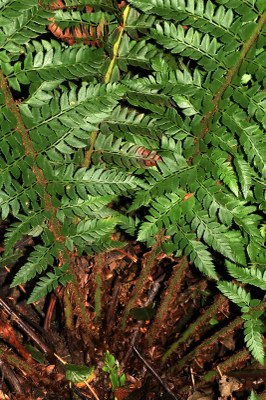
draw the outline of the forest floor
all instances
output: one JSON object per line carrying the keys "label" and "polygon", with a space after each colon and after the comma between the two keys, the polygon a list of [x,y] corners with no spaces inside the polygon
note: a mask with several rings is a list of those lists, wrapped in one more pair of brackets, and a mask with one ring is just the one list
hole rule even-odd
{"label": "forest floor", "polygon": [[[27,299],[33,286],[29,284],[24,287],[10,288],[10,282],[23,261],[23,255],[19,262],[12,262],[1,271],[1,287],[0,308],[1,312],[0,333],[1,337],[0,348],[1,353],[0,364],[1,374],[0,399],[17,399],[49,400],[56,399],[131,400],[182,399],[187,400],[248,399],[251,389],[260,394],[260,399],[266,399],[265,384],[265,369],[252,362],[244,345],[241,331],[242,321],[227,299],[218,292],[213,283],[194,270],[185,258],[172,258],[154,248],[149,251],[135,242],[128,242],[126,248],[113,250],[93,257],[85,255],[75,258],[73,265],[78,281],[76,286],[71,283],[65,288],[58,289],[36,304],[27,304]],[[26,254],[32,243],[31,237],[17,245],[22,254]],[[88,367],[94,367],[93,373]]]}

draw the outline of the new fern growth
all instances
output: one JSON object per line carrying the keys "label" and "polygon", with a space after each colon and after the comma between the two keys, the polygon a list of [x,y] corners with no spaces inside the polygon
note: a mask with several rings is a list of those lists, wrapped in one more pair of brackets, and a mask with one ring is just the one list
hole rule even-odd
{"label": "new fern growth", "polygon": [[[150,0],[128,0],[126,7],[118,7],[111,1],[66,1],[65,11],[57,10],[51,2],[0,0],[0,37],[0,114],[1,118],[0,175],[0,203],[3,220],[9,219],[10,223],[6,232],[2,264],[16,254],[16,243],[26,235],[35,237],[36,243],[25,263],[14,277],[12,286],[21,285],[38,276],[38,281],[28,301],[36,301],[58,286],[75,279],[72,266],[74,253],[97,253],[124,245],[123,235],[118,237],[115,233],[125,231],[151,247],[161,236],[160,244],[165,252],[187,257],[202,273],[217,281],[223,272],[216,262],[219,257],[231,276],[243,284],[249,284],[265,291],[265,199],[266,151],[264,130],[266,125],[265,108],[266,103],[265,80],[266,73],[265,44],[266,7],[264,0]],[[218,288],[243,310],[245,342],[256,359],[262,363],[264,356],[261,331],[259,300],[252,300],[248,290],[231,282],[219,282]],[[61,29],[82,23],[89,33],[91,24],[102,29],[96,47],[91,47],[82,39],[72,46],[52,38],[47,28],[51,21],[57,21]],[[93,7],[93,13],[86,13],[83,5]],[[120,198],[126,199],[121,207]]]}

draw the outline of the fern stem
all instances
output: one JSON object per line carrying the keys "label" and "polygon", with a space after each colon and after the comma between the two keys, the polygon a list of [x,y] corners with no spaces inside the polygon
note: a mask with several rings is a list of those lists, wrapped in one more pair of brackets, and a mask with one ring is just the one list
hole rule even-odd
{"label": "fern stem", "polygon": [[[238,368],[251,358],[251,356],[248,350],[244,349],[234,354],[226,360],[218,365],[219,369],[221,370],[222,374],[226,374],[227,371],[233,370]],[[203,383],[207,383],[212,381],[216,378],[218,377],[218,372],[213,370],[207,373],[201,378]]]}
{"label": "fern stem", "polygon": [[107,84],[110,82],[112,74],[115,64],[118,54],[124,30],[125,30],[126,22],[128,15],[129,15],[130,7],[131,6],[127,5],[123,13],[123,17],[122,15],[123,21],[121,27],[120,25],[120,30],[118,38],[113,47],[113,55],[112,59],[110,63],[107,71],[104,78],[104,82]]}
{"label": "fern stem", "polygon": [[[0,89],[3,93],[7,107],[14,116],[16,120],[16,130],[20,133],[25,152],[26,155],[35,161],[37,154],[34,148],[29,135],[27,128],[26,128],[22,118],[16,102],[13,97],[6,79],[2,71],[0,69]],[[37,168],[36,173],[37,174],[36,179],[40,178],[42,184],[43,174],[41,169]]]}
{"label": "fern stem", "polygon": [[133,292],[130,299],[129,299],[125,308],[121,322],[122,329],[123,328],[125,328],[126,324],[126,320],[129,314],[131,309],[135,306],[135,302],[140,295],[142,291],[145,286],[145,283],[151,273],[151,271],[154,266],[157,257],[161,250],[161,241],[157,241],[150,252],[148,254],[143,267],[135,285]]}
{"label": "fern stem", "polygon": [[100,254],[95,256],[95,280],[96,286],[94,298],[95,306],[95,319],[99,319],[101,314],[102,306],[102,283],[103,281],[101,271],[102,273],[104,260],[102,255]]}
{"label": "fern stem", "polygon": [[235,330],[239,329],[243,325],[244,321],[241,317],[237,317],[235,320],[230,323],[210,337],[206,339],[198,346],[186,355],[181,358],[175,365],[170,368],[171,373],[182,370],[184,367],[186,365],[193,360],[197,359],[198,356],[202,358],[202,354],[206,354],[214,346],[221,340],[232,334]]}
{"label": "fern stem", "polygon": [[22,118],[18,107],[15,101],[5,78],[2,71],[0,69],[0,90],[2,91],[5,98],[7,107],[14,116],[16,120],[16,128],[17,132],[21,135],[23,146],[25,151],[25,155],[29,157],[33,162],[32,170],[36,178],[37,183],[43,188],[44,192],[44,204],[45,210],[52,216],[48,224],[50,230],[53,234],[56,241],[59,242],[64,243],[65,239],[61,235],[61,226],[59,222],[55,217],[56,209],[53,204],[51,196],[46,192],[47,181],[41,168],[39,168],[36,162],[36,159],[38,155],[34,148],[28,131],[24,123]]}
{"label": "fern stem", "polygon": [[235,66],[229,69],[228,70],[224,80],[224,82],[214,96],[212,101],[213,103],[213,109],[207,113],[206,113],[201,122],[202,124],[202,128],[199,135],[196,137],[194,145],[194,157],[200,154],[200,143],[208,133],[210,128],[210,123],[212,118],[219,109],[219,101],[221,100],[222,96],[226,90],[231,84],[234,77],[237,73],[247,54],[253,45],[256,41],[262,30],[266,22],[266,10],[260,17],[256,26],[253,32],[250,36],[243,44],[242,48],[239,53],[239,58]]}
{"label": "fern stem", "polygon": [[203,315],[198,318],[195,322],[190,325],[177,341],[173,343],[170,347],[165,353],[162,358],[162,362],[165,363],[168,358],[175,352],[182,343],[186,343],[187,347],[189,343],[189,338],[195,339],[195,334],[199,334],[199,330],[206,326],[206,325],[211,318],[215,317],[224,306],[228,304],[228,300],[222,295],[218,295],[215,300],[213,304],[205,311]]}
{"label": "fern stem", "polygon": [[73,311],[70,299],[68,287],[66,290],[64,292],[64,299],[63,297],[64,306],[65,324],[68,329],[71,330],[73,329]]}
{"label": "fern stem", "polygon": [[[226,374],[227,371],[233,370],[239,365],[243,365],[246,361],[250,359],[250,354],[248,350],[244,349],[231,356],[231,357],[224,362],[219,364],[218,366],[223,374]],[[196,386],[198,390],[205,386],[208,383],[210,383],[214,381],[219,378],[219,372],[216,370],[212,370],[208,372],[205,375],[201,376],[200,381]],[[185,396],[190,392],[191,388],[191,386],[184,386],[179,389],[179,394]]]}
{"label": "fern stem", "polygon": [[188,266],[187,258],[184,257],[174,266],[172,274],[167,284],[167,287],[165,291],[164,296],[158,309],[149,334],[148,339],[149,346],[153,344],[155,340],[157,335],[160,331],[165,319],[167,318],[170,308],[171,302],[173,302],[176,298],[181,288],[181,284],[185,276],[185,273]]}
{"label": "fern stem", "polygon": [[91,164],[91,158],[93,153],[94,147],[97,137],[97,131],[95,131],[91,133],[90,140],[90,145],[88,149],[89,150],[86,150],[83,163],[83,167],[84,167],[88,168]]}
{"label": "fern stem", "polygon": [[[241,328],[244,323],[244,320],[240,315],[227,325],[222,328],[210,337],[206,339],[198,346],[181,359],[173,366],[170,369],[171,373],[182,370],[184,367],[186,365],[193,360],[197,359],[199,355],[202,359],[202,354],[209,353],[210,348],[216,345],[220,341],[228,336],[233,334],[237,330]],[[258,311],[261,310],[265,311],[266,305],[266,301],[262,301],[258,306],[251,307],[250,312]]]}

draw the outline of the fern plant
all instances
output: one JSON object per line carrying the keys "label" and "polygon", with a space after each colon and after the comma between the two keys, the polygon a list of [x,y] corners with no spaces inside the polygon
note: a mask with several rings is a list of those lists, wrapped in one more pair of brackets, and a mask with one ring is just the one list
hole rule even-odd
{"label": "fern plant", "polygon": [[[76,254],[99,254],[107,250],[125,246],[127,233],[149,246],[157,245],[165,252],[179,257],[184,256],[205,275],[214,280],[225,279],[227,266],[230,279],[237,279],[241,285],[229,282],[218,282],[219,289],[243,310],[245,342],[256,359],[263,364],[264,357],[260,317],[264,311],[254,309],[259,303],[265,290],[265,176],[266,149],[265,144],[265,31],[266,9],[264,0],[151,0],[130,0],[120,7],[113,1],[65,1],[65,10],[57,9],[56,2],[31,0],[24,1],[2,0],[0,4],[1,15],[0,50],[1,69],[0,74],[1,155],[0,200],[2,219],[10,222],[5,234],[2,265],[17,254],[16,244],[27,235],[34,237],[35,244],[23,266],[17,272],[10,286],[23,285],[37,276],[38,280],[28,301],[35,302],[60,285],[78,281],[73,261]],[[52,38],[47,27],[56,21],[61,29],[69,28],[73,45]],[[246,283],[262,290],[255,300],[244,287]],[[98,27],[97,47],[88,46],[93,40]],[[94,12],[87,13],[82,6],[91,6]]]}

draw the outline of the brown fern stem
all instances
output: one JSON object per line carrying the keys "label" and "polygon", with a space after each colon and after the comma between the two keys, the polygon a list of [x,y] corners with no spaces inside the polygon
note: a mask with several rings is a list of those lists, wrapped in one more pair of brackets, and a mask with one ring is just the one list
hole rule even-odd
{"label": "brown fern stem", "polygon": [[2,71],[0,71],[0,91],[1,89],[5,98],[6,104],[11,113],[15,116],[16,120],[16,130],[21,136],[24,149],[25,155],[30,158],[33,162],[32,170],[36,178],[36,182],[43,188],[44,192],[44,205],[45,209],[51,216],[48,226],[54,237],[55,241],[63,243],[65,242],[65,238],[61,234],[61,226],[59,222],[55,217],[56,213],[56,209],[53,204],[50,194],[46,191],[47,181],[42,170],[38,166],[36,162],[37,154],[31,141],[29,133],[24,123],[20,113],[18,105],[14,99],[6,79],[4,76]]}
{"label": "brown fern stem", "polygon": [[173,343],[170,347],[164,354],[162,358],[162,362],[165,363],[170,356],[183,344],[188,345],[195,340],[195,336],[198,336],[203,328],[206,327],[211,318],[215,318],[220,312],[223,312],[224,308],[228,308],[228,300],[222,295],[218,295],[215,299],[213,304],[209,308],[205,310],[204,314],[202,315],[193,323],[186,329],[177,341]]}
{"label": "brown fern stem", "polygon": [[131,309],[134,307],[136,301],[142,292],[149,277],[156,262],[157,258],[161,251],[161,241],[157,240],[151,251],[146,254],[146,259],[144,260],[142,269],[133,290],[132,294],[127,303],[121,321],[121,325],[124,330],[126,325],[126,321]]}
{"label": "brown fern stem", "polygon": [[151,346],[154,342],[163,325],[165,320],[169,315],[170,305],[178,295],[181,289],[181,285],[185,277],[185,273],[188,266],[188,262],[186,257],[183,257],[173,268],[172,274],[167,284],[167,286],[160,304],[156,313],[155,317],[148,335],[148,344]]}

